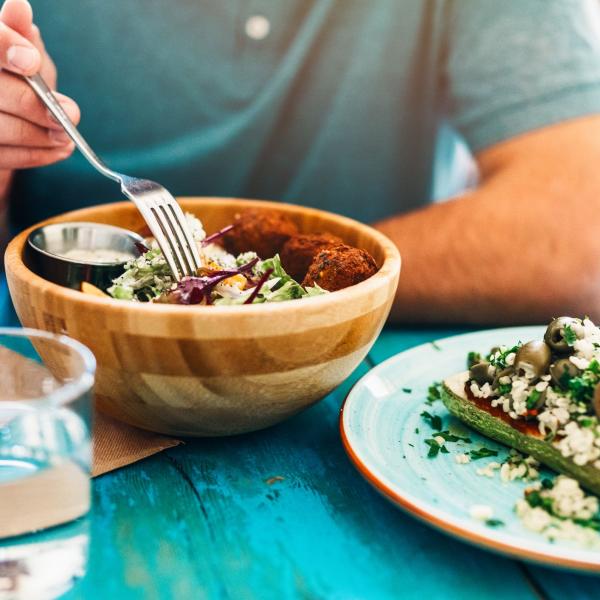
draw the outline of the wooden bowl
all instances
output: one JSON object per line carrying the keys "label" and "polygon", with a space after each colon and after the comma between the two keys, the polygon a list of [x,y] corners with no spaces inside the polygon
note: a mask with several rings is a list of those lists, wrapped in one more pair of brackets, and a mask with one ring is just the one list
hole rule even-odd
{"label": "wooden bowl", "polygon": [[[182,208],[199,216],[209,234],[230,223],[235,213],[246,207],[273,209],[289,214],[303,232],[326,231],[340,236],[345,242],[371,252],[381,269],[371,278],[355,286],[323,296],[272,304],[207,307],[133,303],[88,295],[52,283],[31,272],[23,262],[23,251],[30,228],[16,237],[7,248],[5,262],[8,285],[18,316],[24,326],[64,333],[82,342],[92,350],[98,362],[96,393],[97,407],[108,415],[141,428],[172,435],[191,436],[227,435],[260,429],[279,422],[324,397],[357,367],[376,339],[388,315],[399,279],[400,257],[395,245],[381,233],[356,221],[319,210],[272,202],[215,198],[181,198]],[[140,232],[145,225],[132,202],[120,202],[73,211],[42,223],[73,221],[101,222]]]}

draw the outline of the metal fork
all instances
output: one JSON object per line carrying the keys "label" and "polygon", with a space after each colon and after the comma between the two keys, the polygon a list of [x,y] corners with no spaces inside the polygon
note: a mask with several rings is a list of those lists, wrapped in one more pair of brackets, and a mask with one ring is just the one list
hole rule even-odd
{"label": "metal fork", "polygon": [[131,177],[111,170],[105,164],[94,152],[71,121],[50,89],[40,75],[28,77],[24,77],[51,113],[62,126],[84,156],[101,174],[119,183],[123,194],[131,200],[139,210],[158,244],[176,280],[179,281],[181,277],[195,275],[201,264],[199,253],[183,211],[172,195],[161,185],[153,181]]}

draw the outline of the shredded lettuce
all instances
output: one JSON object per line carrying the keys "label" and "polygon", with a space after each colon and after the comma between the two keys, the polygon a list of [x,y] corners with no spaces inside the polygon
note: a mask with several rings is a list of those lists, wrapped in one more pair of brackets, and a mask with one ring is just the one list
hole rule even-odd
{"label": "shredded lettuce", "polygon": [[113,281],[113,285],[106,290],[115,299],[145,301],[149,301],[158,297],[172,286],[174,282],[171,276],[170,270],[159,248],[153,248],[144,254],[126,263],[124,273]]}
{"label": "shredded lettuce", "polygon": [[[279,302],[329,293],[317,285],[304,287],[287,274],[282,265],[279,255],[261,261],[255,252],[246,252],[235,257],[226,252],[222,247],[215,244],[201,245],[201,241],[205,238],[205,232],[200,221],[190,215],[186,215],[191,226],[203,260],[213,268],[216,264],[222,269],[233,269],[248,265],[248,276],[251,286],[268,273],[268,278],[263,284],[252,303]],[[131,301],[163,301],[167,298],[176,298],[177,294],[173,295],[178,289],[160,249],[155,242],[150,244],[151,249],[144,254],[126,263],[124,273],[113,281],[113,285],[106,290],[113,298]],[[253,296],[254,286],[244,290],[243,286],[227,285],[225,280],[211,288],[209,293],[211,302],[216,305],[236,305],[243,304]],[[250,263],[255,263],[250,274]]]}

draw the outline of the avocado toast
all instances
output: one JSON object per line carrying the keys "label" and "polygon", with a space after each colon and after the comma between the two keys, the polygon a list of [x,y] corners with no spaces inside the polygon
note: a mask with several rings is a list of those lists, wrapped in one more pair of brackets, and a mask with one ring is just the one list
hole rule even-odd
{"label": "avocado toast", "polygon": [[462,421],[487,436],[527,454],[559,472],[571,476],[592,492],[600,495],[600,329],[589,320],[563,317],[551,321],[543,340],[536,340],[510,347],[493,348],[486,358],[471,352],[469,356],[469,370],[444,380],[442,399],[448,410]]}

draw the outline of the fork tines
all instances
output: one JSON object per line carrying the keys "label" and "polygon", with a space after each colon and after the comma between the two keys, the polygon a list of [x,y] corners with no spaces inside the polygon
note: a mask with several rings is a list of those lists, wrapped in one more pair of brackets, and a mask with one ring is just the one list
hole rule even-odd
{"label": "fork tines", "polygon": [[156,183],[157,188],[150,190],[146,188],[140,199],[139,195],[132,194],[133,198],[147,223],[161,250],[176,280],[184,276],[194,276],[201,266],[198,250],[185,215],[173,196]]}

